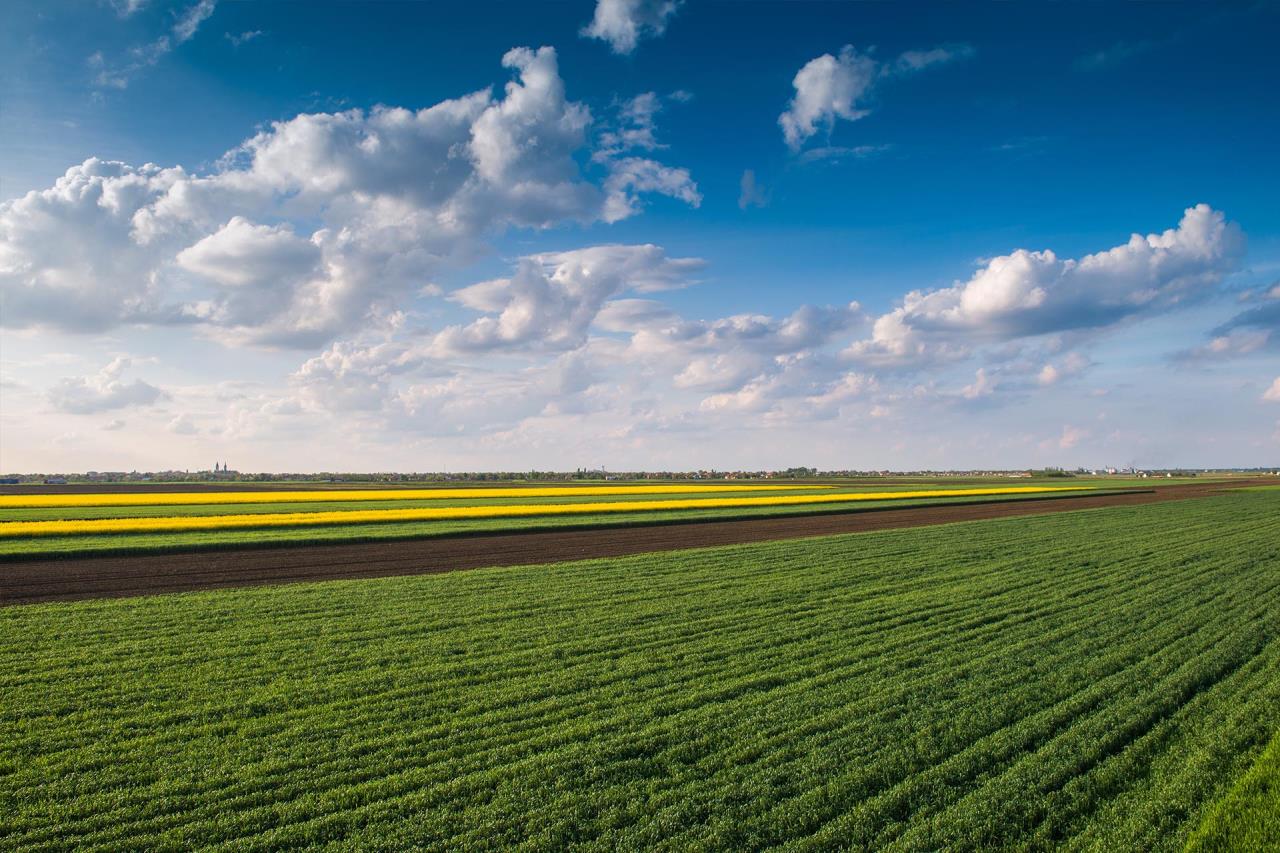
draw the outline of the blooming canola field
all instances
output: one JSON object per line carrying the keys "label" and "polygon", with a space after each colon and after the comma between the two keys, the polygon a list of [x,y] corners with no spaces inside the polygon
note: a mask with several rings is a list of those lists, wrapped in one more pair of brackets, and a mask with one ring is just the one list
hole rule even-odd
{"label": "blooming canola field", "polygon": [[[441,506],[274,513],[238,513],[139,517],[20,520],[0,521],[0,538],[250,529],[403,522],[419,522],[743,508],[781,507],[921,499],[1012,496],[1089,491],[1089,486],[1020,486],[1016,487],[929,489],[859,492],[817,487],[813,493],[661,498],[646,500],[608,500],[571,503],[500,503],[465,506]],[[708,490],[726,492],[794,490],[786,486],[719,486],[698,488],[687,486],[636,486],[551,489],[486,489],[481,493],[486,497],[507,497],[517,494],[524,497],[583,496],[690,493]],[[92,501],[114,498],[155,505],[209,504],[208,495],[154,493],[117,495],[34,496],[46,502],[33,505],[31,496],[5,496],[14,502],[27,501],[26,506],[48,507],[61,498],[69,507],[102,505]],[[341,492],[343,501],[422,499],[426,496],[480,498],[476,489]],[[244,495],[256,503],[334,500],[335,492],[242,493],[215,494],[219,501],[233,505]]]}
{"label": "blooming canola field", "polygon": [[830,488],[829,486],[798,484],[776,485],[750,484],[736,485],[720,484],[712,485],[663,484],[659,485],[636,485],[395,489],[356,489],[199,492],[88,493],[36,495],[0,495],[0,509],[66,507],[111,507],[134,506],[285,503],[315,503],[336,501],[389,501],[485,498],[532,498],[566,496],[592,497],[596,496],[790,491]]}

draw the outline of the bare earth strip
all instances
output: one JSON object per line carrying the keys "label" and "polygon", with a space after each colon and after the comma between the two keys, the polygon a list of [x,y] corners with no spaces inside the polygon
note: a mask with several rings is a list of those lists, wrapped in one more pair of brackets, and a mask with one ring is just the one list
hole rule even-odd
{"label": "bare earth strip", "polygon": [[651,552],[850,533],[1197,498],[1264,481],[1240,480],[1227,483],[1197,483],[1115,494],[1034,499],[1006,502],[954,504],[821,515],[655,524],[651,526],[458,536],[428,539],[158,555],[26,561],[0,564],[0,606],[105,597],[122,597],[263,584],[437,573],[473,568],[538,564]]}

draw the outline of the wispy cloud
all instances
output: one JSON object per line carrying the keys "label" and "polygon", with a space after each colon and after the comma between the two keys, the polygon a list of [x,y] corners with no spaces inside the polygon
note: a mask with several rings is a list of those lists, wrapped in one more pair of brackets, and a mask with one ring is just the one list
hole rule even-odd
{"label": "wispy cloud", "polygon": [[970,58],[974,56],[976,51],[970,44],[955,44],[942,46],[927,50],[909,50],[901,54],[891,65],[892,71],[899,73],[908,73],[923,70],[932,66]]}
{"label": "wispy cloud", "polygon": [[173,26],[172,31],[177,43],[181,44],[191,39],[195,34],[200,25],[213,14],[216,4],[216,0],[201,0],[183,12]]}
{"label": "wispy cloud", "polygon": [[1030,155],[1038,153],[1042,150],[1049,137],[1042,136],[1024,136],[1010,139],[1002,143],[991,146],[990,150],[1000,152],[1017,155]]}
{"label": "wispy cloud", "polygon": [[264,34],[261,30],[244,31],[238,35],[230,32],[224,34],[225,38],[236,48],[248,42],[256,39],[260,37]]}
{"label": "wispy cloud", "polygon": [[1211,339],[1204,345],[1174,353],[1174,362],[1192,363],[1219,362],[1254,355],[1271,355],[1280,350],[1280,282],[1265,290],[1247,291],[1240,299],[1247,304],[1254,303],[1254,307],[1237,314],[1211,331]]}
{"label": "wispy cloud", "polygon": [[1096,71],[1124,63],[1133,58],[1151,50],[1157,45],[1154,41],[1142,40],[1137,42],[1119,41],[1105,48],[1079,57],[1075,62],[1076,69],[1083,71]]}
{"label": "wispy cloud", "polygon": [[[109,62],[99,50],[89,56],[87,63],[93,75],[92,82],[98,88],[125,89],[138,74],[155,65],[178,46],[192,39],[202,23],[212,15],[216,6],[216,0],[201,0],[182,11],[166,33],[150,42],[130,48],[126,53],[126,57],[120,62]],[[130,14],[139,7],[141,3],[132,3],[129,12],[121,15]]]}
{"label": "wispy cloud", "polygon": [[121,18],[128,18],[146,5],[147,0],[112,0],[111,4]]}
{"label": "wispy cloud", "polygon": [[806,163],[825,161],[839,161],[849,159],[866,159],[890,150],[893,146],[886,144],[881,145],[841,146],[827,146],[805,150],[799,157],[800,161]]}
{"label": "wispy cloud", "polygon": [[753,170],[748,169],[743,172],[740,182],[740,193],[738,203],[740,209],[745,210],[751,207],[761,208],[766,206],[768,202],[767,196],[762,186],[759,185]]}

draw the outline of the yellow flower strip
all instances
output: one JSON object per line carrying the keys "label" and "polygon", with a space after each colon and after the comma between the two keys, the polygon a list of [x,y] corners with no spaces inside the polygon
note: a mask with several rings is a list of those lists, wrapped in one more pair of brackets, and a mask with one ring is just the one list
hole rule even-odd
{"label": "yellow flower strip", "polygon": [[707,492],[745,492],[814,489],[831,489],[826,485],[707,485],[671,484],[667,485],[646,485],[462,488],[347,490],[184,492],[53,494],[43,495],[0,495],[0,509],[9,508],[243,504],[351,501],[375,501],[484,498],[601,496],[631,494],[673,494]]}
{"label": "yellow flower strip", "polygon": [[288,527],[372,523],[506,518],[529,516],[645,512],[651,511],[800,505],[857,501],[875,501],[945,497],[988,496],[1087,490],[1091,487],[1011,487],[1007,488],[962,489],[861,493],[831,493],[750,497],[662,499],[648,501],[596,502],[569,504],[530,504],[292,513],[41,521],[0,522],[0,538],[87,534],[144,533],[249,528]]}

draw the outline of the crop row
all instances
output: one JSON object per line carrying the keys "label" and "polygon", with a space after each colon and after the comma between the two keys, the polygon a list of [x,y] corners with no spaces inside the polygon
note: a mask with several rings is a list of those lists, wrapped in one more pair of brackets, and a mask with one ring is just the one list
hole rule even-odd
{"label": "crop row", "polygon": [[41,520],[0,522],[0,538],[292,527],[379,523],[606,514],[661,511],[809,505],[932,498],[1016,495],[1080,491],[1087,487],[1011,487],[1007,488],[928,490],[888,492],[824,492],[816,494],[612,501],[552,504],[508,504],[280,513],[229,514],[210,516],[183,515],[152,517]]}
{"label": "crop row", "polygon": [[1077,846],[1110,849],[1173,849],[1280,722],[1280,497],[1252,494],[1125,509],[529,568],[0,610],[0,756],[0,846],[177,849],[199,844],[249,850],[331,842],[359,849],[765,848],[896,847],[904,849]]}

